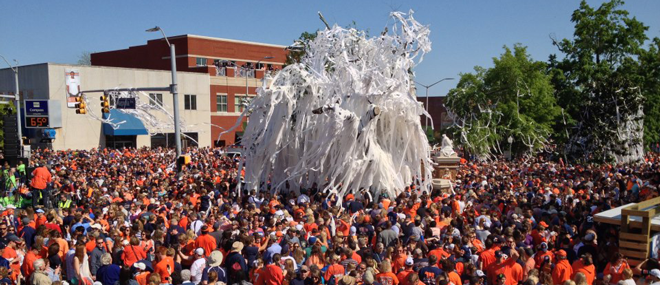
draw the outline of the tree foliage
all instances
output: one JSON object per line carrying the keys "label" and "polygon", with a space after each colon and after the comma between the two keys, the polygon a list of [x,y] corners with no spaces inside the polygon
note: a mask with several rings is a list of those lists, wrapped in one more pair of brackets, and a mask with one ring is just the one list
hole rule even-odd
{"label": "tree foliage", "polygon": [[91,66],[91,56],[92,52],[86,51],[82,51],[78,57],[77,65],[90,66]]}
{"label": "tree foliage", "polygon": [[546,145],[555,123],[561,112],[555,101],[553,88],[549,77],[546,73],[546,63],[532,60],[524,46],[517,44],[512,49],[504,46],[504,53],[493,59],[494,66],[490,68],[476,67],[474,73],[462,74],[457,86],[449,92],[446,104],[454,121],[454,137],[465,146],[468,151],[482,158],[495,154],[502,153],[504,146],[508,146],[508,137],[513,139],[512,152],[516,154],[536,151]]}
{"label": "tree foliage", "polygon": [[634,18],[630,18],[627,11],[619,9],[624,1],[612,0],[603,4],[597,9],[590,7],[584,0],[573,14],[571,20],[575,25],[574,38],[553,42],[565,56],[561,61],[553,54],[550,58],[550,69],[558,103],[568,113],[570,125],[562,133],[568,132],[569,136],[566,140],[568,153],[583,160],[630,162],[641,159],[643,127],[644,80],[639,59],[644,53],[643,46],[647,38],[645,33],[648,28]]}

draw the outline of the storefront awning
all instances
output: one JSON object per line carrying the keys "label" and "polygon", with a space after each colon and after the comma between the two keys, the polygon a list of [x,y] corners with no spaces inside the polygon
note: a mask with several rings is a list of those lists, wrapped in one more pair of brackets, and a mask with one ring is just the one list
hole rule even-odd
{"label": "storefront awning", "polygon": [[149,134],[147,130],[141,120],[130,114],[124,113],[115,109],[111,109],[109,114],[103,114],[103,119],[111,119],[114,123],[118,123],[119,125],[117,129],[114,129],[111,124],[103,123],[103,135],[120,136],[147,135]]}

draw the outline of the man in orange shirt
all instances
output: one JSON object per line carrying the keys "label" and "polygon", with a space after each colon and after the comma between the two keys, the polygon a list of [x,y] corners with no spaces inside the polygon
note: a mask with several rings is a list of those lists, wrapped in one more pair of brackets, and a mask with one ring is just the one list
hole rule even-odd
{"label": "man in orange shirt", "polygon": [[154,273],[158,273],[161,277],[161,280],[168,280],[174,269],[170,264],[170,262],[167,256],[167,248],[164,247],[160,247],[157,251],[158,262],[155,263],[154,268]]}
{"label": "man in orange shirt", "polygon": [[21,270],[23,274],[23,276],[29,277],[35,270],[34,265],[34,261],[41,258],[39,255],[39,250],[41,249],[37,249],[34,245],[32,247],[27,253],[24,258],[23,263]]}
{"label": "man in orange shirt", "polygon": [[209,229],[207,225],[203,225],[201,229],[201,235],[196,238],[194,242],[194,248],[203,248],[205,253],[205,257],[208,257],[212,251],[216,249],[217,245],[217,242],[213,236],[209,235]]}
{"label": "man in orange shirt", "polygon": [[33,208],[37,207],[39,198],[43,193],[43,201],[45,206],[49,201],[50,197],[47,184],[52,182],[52,176],[49,170],[45,164],[45,162],[41,162],[42,167],[37,167],[32,173],[32,179],[29,185],[33,188],[32,195],[32,204]]}
{"label": "man in orange shirt", "polygon": [[401,271],[396,275],[398,280],[400,280],[400,284],[403,285],[408,285],[407,282],[407,276],[414,271],[413,269],[414,261],[412,257],[408,257],[405,262],[405,269]]}
{"label": "man in orange shirt", "polygon": [[554,255],[552,252],[548,251],[548,247],[547,243],[543,242],[539,245],[539,251],[535,254],[534,259],[536,263],[535,267],[538,269],[540,268],[542,263],[543,263],[545,257],[547,256],[551,261],[554,260]]}
{"label": "man in orange shirt", "polygon": [[557,261],[552,272],[552,277],[554,285],[559,285],[563,284],[567,280],[571,280],[572,273],[572,269],[571,265],[567,259],[567,254],[564,250],[560,250],[556,253]]}
{"label": "man in orange shirt", "polygon": [[590,253],[585,253],[581,258],[575,261],[572,265],[572,273],[571,278],[572,280],[577,273],[582,273],[585,275],[586,279],[588,285],[592,285],[595,279],[596,275],[596,269],[593,263],[592,257]]}
{"label": "man in orange shirt", "polygon": [[481,269],[486,271],[488,267],[496,261],[495,252],[499,250],[500,248],[500,238],[495,236],[492,240],[487,238],[485,244],[488,249],[479,254],[479,259],[481,263]]}
{"label": "man in orange shirt", "polygon": [[518,283],[513,279],[512,268],[516,262],[518,255],[517,251],[513,250],[510,251],[511,257],[507,256],[503,251],[499,250],[495,253],[496,262],[492,264],[486,269],[488,284],[497,284],[497,276],[502,273],[506,278],[506,285],[514,285]]}

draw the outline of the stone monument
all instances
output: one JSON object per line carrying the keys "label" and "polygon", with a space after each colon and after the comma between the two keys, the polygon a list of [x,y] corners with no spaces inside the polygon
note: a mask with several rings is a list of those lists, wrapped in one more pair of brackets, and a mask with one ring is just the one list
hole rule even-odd
{"label": "stone monument", "polygon": [[432,159],[434,163],[433,180],[433,185],[434,189],[441,189],[445,192],[451,192],[452,181],[456,179],[456,176],[460,162],[460,158],[453,149],[453,141],[443,134],[440,149],[435,151],[432,155]]}

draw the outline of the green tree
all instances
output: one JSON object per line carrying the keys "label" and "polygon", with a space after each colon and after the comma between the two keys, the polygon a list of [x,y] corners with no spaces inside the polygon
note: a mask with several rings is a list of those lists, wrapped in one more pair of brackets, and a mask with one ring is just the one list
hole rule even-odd
{"label": "green tree", "polygon": [[644,90],[642,89],[644,82],[638,58],[644,53],[643,46],[647,39],[645,32],[648,28],[634,18],[630,18],[627,11],[618,8],[624,3],[620,0],[612,0],[602,4],[597,10],[591,7],[583,0],[579,8],[573,12],[571,20],[575,25],[574,39],[553,42],[564,55],[563,60],[558,60],[556,55],[551,55],[549,65],[558,103],[569,115],[569,129],[559,133],[569,132],[567,140],[567,151],[571,156],[590,161],[608,161],[629,162],[638,161],[642,158],[643,112]]}
{"label": "green tree", "polygon": [[13,101],[9,104],[0,104],[0,147],[4,147],[4,132],[3,128],[4,124],[4,116],[9,115],[15,114],[15,108],[14,106]]}
{"label": "green tree", "polygon": [[303,32],[298,39],[294,41],[294,49],[290,49],[284,66],[288,65],[301,62],[301,60],[305,54],[305,50],[308,46],[308,43],[316,38],[317,32],[310,33],[308,32]]}
{"label": "green tree", "polygon": [[79,54],[77,63],[76,63],[77,65],[90,66],[91,64],[91,54],[94,52],[84,51]]}
{"label": "green tree", "polygon": [[546,63],[532,60],[524,46],[517,44],[511,49],[504,46],[504,53],[498,58],[493,58],[494,67],[490,68],[476,67],[474,73],[461,74],[457,87],[449,91],[446,105],[455,119],[454,136],[469,152],[483,158],[493,154],[501,153],[508,148],[508,137],[513,138],[512,152],[517,155],[527,152],[535,152],[547,144],[554,125],[561,112],[555,101],[553,88],[546,72]]}
{"label": "green tree", "polygon": [[645,116],[644,121],[644,142],[647,147],[660,142],[660,39],[655,37],[648,50],[642,52],[639,58],[641,66],[642,76],[644,80],[643,88],[645,97],[644,112]]}

